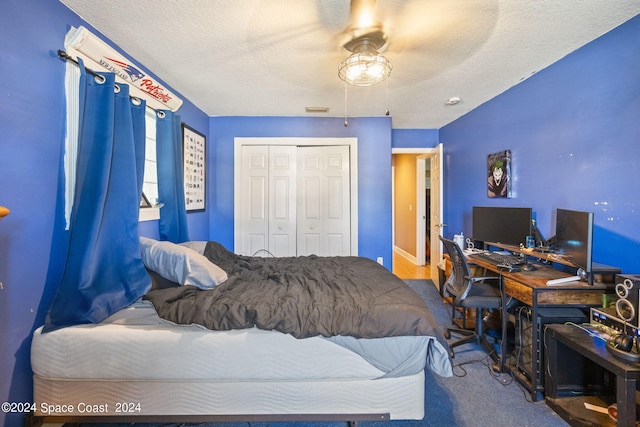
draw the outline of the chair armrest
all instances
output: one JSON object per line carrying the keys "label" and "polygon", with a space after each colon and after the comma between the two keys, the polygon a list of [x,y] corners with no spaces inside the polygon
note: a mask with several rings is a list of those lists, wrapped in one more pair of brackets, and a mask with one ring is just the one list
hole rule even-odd
{"label": "chair armrest", "polygon": [[491,280],[500,279],[500,277],[498,276],[480,277],[475,277],[473,276],[469,277],[469,276],[465,278],[469,280],[473,283],[487,280]]}

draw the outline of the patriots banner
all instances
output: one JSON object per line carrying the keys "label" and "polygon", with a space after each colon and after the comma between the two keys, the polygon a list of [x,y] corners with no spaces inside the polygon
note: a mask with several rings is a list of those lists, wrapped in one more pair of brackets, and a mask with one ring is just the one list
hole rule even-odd
{"label": "patriots banner", "polygon": [[86,66],[96,71],[106,71],[116,73],[116,80],[130,85],[130,95],[145,99],[147,101],[147,105],[157,110],[162,109],[177,111],[182,104],[182,100],[144,71],[139,66],[123,56],[98,37],[83,27],[71,28],[65,38],[65,47],[68,55],[77,60],[78,57],[82,58]]}

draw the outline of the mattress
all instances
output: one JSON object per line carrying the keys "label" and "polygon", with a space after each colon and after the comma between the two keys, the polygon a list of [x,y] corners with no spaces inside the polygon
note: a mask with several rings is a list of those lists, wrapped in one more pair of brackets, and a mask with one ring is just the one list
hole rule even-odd
{"label": "mattress", "polygon": [[[159,318],[150,303],[140,301],[97,324],[73,326],[42,334],[40,328],[35,332],[32,343],[31,358],[34,375],[34,402],[40,402],[36,412],[37,416],[92,415],[86,408],[107,410],[103,415],[152,415],[327,414],[384,413],[399,419],[421,419],[424,411],[424,366],[431,340],[426,337],[398,337],[369,340],[358,340],[347,337],[297,339],[287,334],[257,329],[211,331],[197,325],[176,325]],[[123,407],[135,412],[122,412]]]}
{"label": "mattress", "polygon": [[40,328],[34,333],[31,360],[34,373],[44,378],[121,380],[126,379],[155,380],[222,380],[239,381],[371,379],[416,374],[424,369],[430,339],[426,337],[394,337],[378,339],[360,340],[347,337],[297,339],[287,334],[254,328],[228,331],[211,331],[197,325],[176,325],[159,318],[150,302],[140,301],[97,324],[78,325],[42,334]]}

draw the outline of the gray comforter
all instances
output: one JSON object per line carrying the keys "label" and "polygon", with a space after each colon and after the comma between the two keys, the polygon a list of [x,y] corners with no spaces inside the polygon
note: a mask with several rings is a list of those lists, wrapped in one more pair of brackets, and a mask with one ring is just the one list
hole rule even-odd
{"label": "gray comforter", "polygon": [[150,291],[144,298],[152,302],[160,317],[178,324],[199,324],[213,330],[229,330],[255,327],[287,333],[299,338],[315,336],[347,336],[359,338],[375,338],[395,336],[433,336],[446,347],[446,343],[431,314],[420,297],[399,278],[373,261],[363,257],[325,257],[309,256],[278,258],[249,257],[236,255],[215,242],[208,242],[204,255],[227,272],[229,279],[213,289],[202,290],[192,286],[185,286]]}

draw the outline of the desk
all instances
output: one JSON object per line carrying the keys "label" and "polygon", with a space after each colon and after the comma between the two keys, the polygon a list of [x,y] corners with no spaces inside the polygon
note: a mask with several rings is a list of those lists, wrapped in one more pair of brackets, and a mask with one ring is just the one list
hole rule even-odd
{"label": "desk", "polygon": [[586,410],[584,406],[585,402],[604,407],[615,402],[618,408],[618,426],[636,426],[636,386],[640,378],[640,364],[627,362],[611,355],[606,349],[605,342],[589,335],[584,331],[573,326],[563,325],[553,325],[546,328],[545,335],[546,344],[545,348],[547,364],[545,386],[546,403],[568,422],[574,425],[616,425],[608,420],[608,415]]}
{"label": "desk", "polygon": [[[540,336],[539,311],[542,307],[567,308],[585,308],[601,306],[603,293],[613,289],[613,284],[608,285],[602,283],[591,285],[580,281],[566,283],[559,286],[546,286],[547,280],[570,276],[570,274],[558,270],[549,265],[535,262],[530,262],[537,268],[532,271],[508,272],[499,270],[496,265],[478,258],[467,258],[469,262],[500,275],[503,305],[502,310],[502,333],[501,352],[503,356],[503,362],[507,351],[507,324],[506,305],[509,296],[530,307],[532,331],[530,378],[515,365],[500,366],[502,370],[508,369],[513,373],[516,379],[527,387],[534,401],[541,399],[544,391],[543,379],[545,374],[540,370],[542,350],[536,337]],[[496,244],[495,246],[515,252],[520,252],[520,248]]]}

